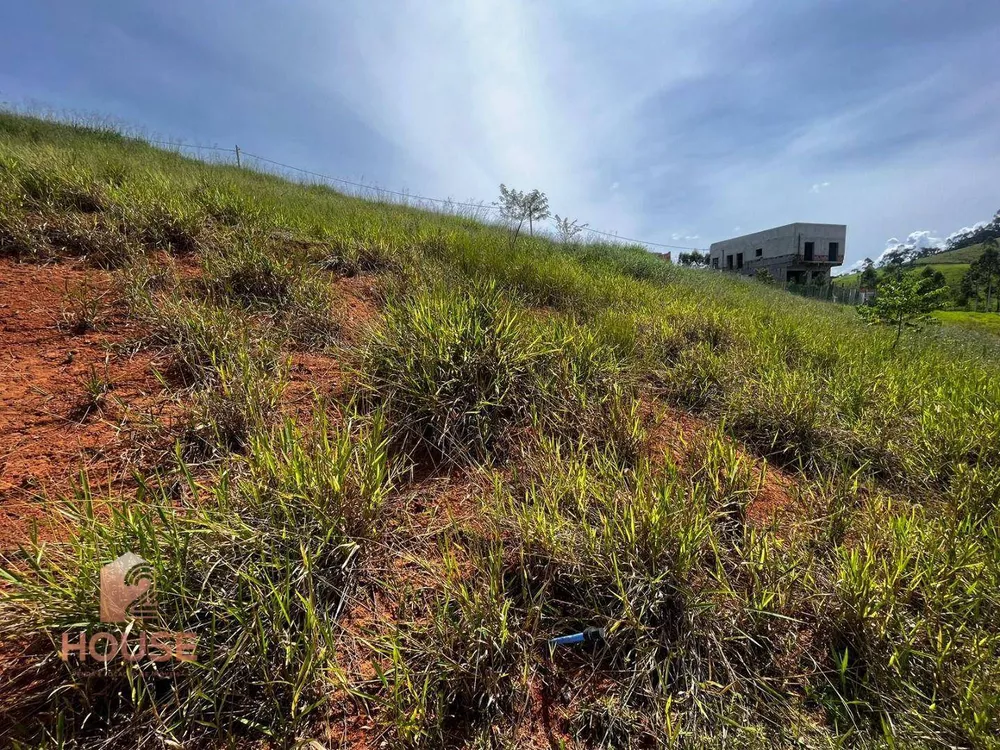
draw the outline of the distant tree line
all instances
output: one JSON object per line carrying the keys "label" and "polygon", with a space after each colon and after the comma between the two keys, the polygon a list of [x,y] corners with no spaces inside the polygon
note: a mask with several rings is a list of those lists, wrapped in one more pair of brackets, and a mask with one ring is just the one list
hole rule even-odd
{"label": "distant tree line", "polygon": [[984,302],[983,312],[993,311],[1000,312],[1000,256],[997,239],[991,238],[984,241],[984,250],[981,256],[971,264],[969,269],[962,279],[959,291],[959,301],[962,306],[967,307],[971,305],[974,310],[979,310],[979,302]]}
{"label": "distant tree line", "polygon": [[984,225],[967,230],[950,238],[947,249],[952,250],[970,246],[977,244],[1000,240],[1000,211],[997,211],[992,220]]}
{"label": "distant tree line", "polygon": [[944,246],[920,248],[904,244],[899,245],[883,255],[878,264],[878,268],[889,268],[913,263],[918,259],[938,254],[1000,239],[1000,212],[998,210],[991,221],[952,235]]}
{"label": "distant tree line", "polygon": [[678,256],[678,263],[683,266],[706,267],[710,264],[710,252],[702,252],[695,250],[682,252]]}

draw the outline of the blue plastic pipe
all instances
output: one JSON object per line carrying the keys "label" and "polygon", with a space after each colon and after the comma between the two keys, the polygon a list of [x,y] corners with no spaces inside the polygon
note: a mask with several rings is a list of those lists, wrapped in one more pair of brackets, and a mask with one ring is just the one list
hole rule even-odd
{"label": "blue plastic pipe", "polygon": [[551,646],[558,646],[575,644],[584,642],[586,639],[585,633],[581,632],[578,633],[562,636],[550,639],[548,643]]}
{"label": "blue plastic pipe", "polygon": [[589,627],[581,632],[553,638],[548,641],[549,647],[578,644],[585,642],[599,641],[604,639],[604,632],[603,628]]}

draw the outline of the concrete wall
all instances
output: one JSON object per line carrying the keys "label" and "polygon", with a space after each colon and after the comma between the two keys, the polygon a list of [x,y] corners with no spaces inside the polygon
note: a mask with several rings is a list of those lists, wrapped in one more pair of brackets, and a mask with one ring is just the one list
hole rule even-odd
{"label": "concrete wall", "polygon": [[[710,252],[710,266],[719,270],[730,270],[746,275],[753,275],[759,268],[766,268],[778,282],[797,281],[804,283],[829,277],[831,268],[842,264],[846,247],[846,225],[794,223],[711,244]],[[814,248],[813,261],[806,261],[804,255],[807,242],[812,242]],[[830,260],[829,254],[830,242],[837,242],[836,259]],[[742,252],[742,268],[739,267],[739,256]],[[732,270],[728,267],[732,257]]]}

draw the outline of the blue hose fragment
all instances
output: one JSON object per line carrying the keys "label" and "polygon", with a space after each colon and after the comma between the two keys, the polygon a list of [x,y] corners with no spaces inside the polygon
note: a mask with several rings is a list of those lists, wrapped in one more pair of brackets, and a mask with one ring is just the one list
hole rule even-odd
{"label": "blue hose fragment", "polygon": [[570,645],[588,642],[596,642],[604,639],[604,629],[591,627],[581,632],[557,637],[550,639],[547,644],[551,647]]}

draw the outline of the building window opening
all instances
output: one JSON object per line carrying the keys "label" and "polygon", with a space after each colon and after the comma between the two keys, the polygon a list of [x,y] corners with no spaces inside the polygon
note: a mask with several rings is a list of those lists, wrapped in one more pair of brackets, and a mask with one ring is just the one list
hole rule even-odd
{"label": "building window opening", "polygon": [[755,257],[757,258],[761,258],[763,254],[763,248],[757,248],[755,251]]}
{"label": "building window opening", "polygon": [[837,261],[839,257],[839,242],[830,242],[828,250],[828,259],[831,261]]}
{"label": "building window opening", "polygon": [[815,243],[810,241],[804,243],[804,261],[812,261],[814,258],[814,251]]}
{"label": "building window opening", "polygon": [[737,253],[736,258],[737,268],[742,270],[743,266],[743,253]]}
{"label": "building window opening", "polygon": [[712,259],[712,265],[713,269],[718,269],[719,267],[719,259],[720,258],[716,257]]}
{"label": "building window opening", "polygon": [[727,258],[727,268],[731,270],[734,266],[734,259],[732,255],[728,255]]}

